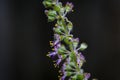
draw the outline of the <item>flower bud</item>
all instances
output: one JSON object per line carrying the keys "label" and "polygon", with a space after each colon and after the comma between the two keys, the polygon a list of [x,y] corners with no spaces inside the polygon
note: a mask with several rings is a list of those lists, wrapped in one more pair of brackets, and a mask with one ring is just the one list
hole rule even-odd
{"label": "flower bud", "polygon": [[88,46],[86,43],[81,43],[80,48],[81,51],[85,50]]}

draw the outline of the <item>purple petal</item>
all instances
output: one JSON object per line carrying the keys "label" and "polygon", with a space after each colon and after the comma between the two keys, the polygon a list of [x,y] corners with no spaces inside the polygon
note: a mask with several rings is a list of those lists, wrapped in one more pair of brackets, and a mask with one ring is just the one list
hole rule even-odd
{"label": "purple petal", "polygon": [[56,56],[57,53],[55,52],[50,52],[52,53],[48,54],[49,57],[53,57]]}
{"label": "purple petal", "polygon": [[67,1],[66,5],[70,6],[71,10],[74,6],[72,3],[68,2]]}
{"label": "purple petal", "polygon": [[66,76],[67,75],[63,75],[60,80],[65,80]]}
{"label": "purple petal", "polygon": [[85,73],[84,76],[85,76],[85,80],[88,80],[90,77],[91,76],[90,73]]}
{"label": "purple petal", "polygon": [[63,59],[58,59],[57,61],[56,59],[56,64],[59,65],[62,60]]}
{"label": "purple petal", "polygon": [[85,59],[85,58],[82,54],[81,52],[80,57],[80,59],[84,61]]}
{"label": "purple petal", "polygon": [[54,46],[60,42],[60,36],[58,34],[54,34],[54,37],[55,41],[53,42]]}

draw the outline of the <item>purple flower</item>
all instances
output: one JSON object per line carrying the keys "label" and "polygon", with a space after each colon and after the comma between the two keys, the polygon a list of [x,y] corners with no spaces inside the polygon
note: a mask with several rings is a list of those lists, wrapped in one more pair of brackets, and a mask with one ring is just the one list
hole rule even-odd
{"label": "purple flower", "polygon": [[63,59],[58,59],[57,61],[56,59],[56,64],[59,65],[62,60]]}
{"label": "purple flower", "polygon": [[57,52],[59,47],[62,45],[60,43],[54,46],[54,51]]}
{"label": "purple flower", "polygon": [[58,60],[56,60],[56,64],[59,65],[62,60],[62,59],[61,55],[58,55]]}
{"label": "purple flower", "polygon": [[63,75],[60,79],[61,80],[65,80],[66,76],[67,75]]}
{"label": "purple flower", "polygon": [[69,7],[69,11],[71,11],[74,6],[72,3],[68,2],[67,1],[66,6]]}
{"label": "purple flower", "polygon": [[58,34],[54,34],[54,40],[53,44],[54,46],[58,44],[60,41],[60,36]]}
{"label": "purple flower", "polygon": [[84,73],[85,80],[88,80],[90,77],[91,76],[90,73]]}
{"label": "purple flower", "polygon": [[83,53],[80,53],[80,59],[84,61],[85,61],[85,57],[81,54]]}
{"label": "purple flower", "polygon": [[57,54],[57,52],[52,52],[47,55],[48,56],[54,58]]}

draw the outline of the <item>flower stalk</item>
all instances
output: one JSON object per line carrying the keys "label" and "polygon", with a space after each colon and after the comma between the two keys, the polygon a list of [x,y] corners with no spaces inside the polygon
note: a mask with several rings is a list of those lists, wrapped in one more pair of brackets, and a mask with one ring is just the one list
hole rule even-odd
{"label": "flower stalk", "polygon": [[47,10],[45,10],[45,14],[46,14],[48,18],[48,22],[51,22],[56,21],[56,23],[54,27],[53,26],[54,36],[54,40],[49,42],[51,43],[50,44],[53,49],[52,50],[48,55],[50,57],[54,60],[55,64],[56,67],[57,65],[60,69],[60,76],[60,80],[88,80],[90,77],[90,73],[85,73],[83,69],[82,68],[84,61],[85,63],[85,58],[82,53],[82,51],[86,49],[87,48],[87,44],[85,43],[81,43],[79,46],[79,38],[74,38],[72,34],[71,33],[72,29],[73,31],[73,25],[71,21],[70,22],[66,16],[67,14],[68,13],[73,11],[73,4],[68,2],[63,7],[63,4],[57,0],[44,0],[43,3],[46,9],[47,7]]}

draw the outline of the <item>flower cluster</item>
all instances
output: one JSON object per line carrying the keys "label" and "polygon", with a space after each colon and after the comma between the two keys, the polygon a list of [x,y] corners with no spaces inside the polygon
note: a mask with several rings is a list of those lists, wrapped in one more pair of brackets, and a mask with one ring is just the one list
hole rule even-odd
{"label": "flower cluster", "polygon": [[86,49],[88,44],[84,43],[79,44],[79,38],[74,38],[72,34],[71,35],[72,28],[73,30],[73,25],[71,21],[69,21],[67,17],[66,18],[67,13],[71,12],[73,8],[73,4],[68,2],[63,7],[63,4],[57,0],[44,0],[43,2],[44,6],[49,10],[45,10],[45,14],[47,15],[48,19],[49,22],[56,21],[56,23],[54,27],[53,26],[54,36],[54,40],[49,42],[51,43],[50,44],[53,49],[52,50],[48,55],[50,57],[54,60],[55,64],[56,67],[57,65],[60,69],[60,76],[60,80],[88,80],[90,76],[90,73],[85,73],[82,68],[83,63],[85,62],[85,58],[82,53],[82,51]]}

